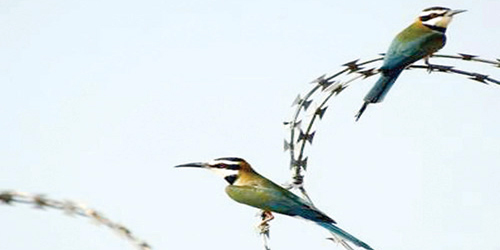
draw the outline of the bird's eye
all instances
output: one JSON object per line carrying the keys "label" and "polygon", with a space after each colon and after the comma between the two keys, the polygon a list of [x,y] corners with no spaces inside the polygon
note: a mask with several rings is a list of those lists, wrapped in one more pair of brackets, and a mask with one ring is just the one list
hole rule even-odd
{"label": "bird's eye", "polygon": [[220,169],[225,168],[226,168],[226,165],[222,163],[220,163],[213,166],[216,168],[222,168]]}
{"label": "bird's eye", "polygon": [[438,16],[436,13],[432,13],[430,16],[430,18],[434,18]]}

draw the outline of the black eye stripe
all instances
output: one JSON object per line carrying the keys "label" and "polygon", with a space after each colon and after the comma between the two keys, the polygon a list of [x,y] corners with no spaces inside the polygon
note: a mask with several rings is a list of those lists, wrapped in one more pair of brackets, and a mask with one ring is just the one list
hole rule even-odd
{"label": "black eye stripe", "polygon": [[429,16],[422,16],[421,15],[420,20],[423,22],[427,21],[432,18],[428,15]]}
{"label": "black eye stripe", "polygon": [[423,23],[424,22],[437,17],[441,17],[445,15],[447,13],[445,12],[440,14],[434,13],[432,13],[426,16],[421,16],[420,19]]}
{"label": "black eye stripe", "polygon": [[211,166],[214,168],[224,169],[235,170],[239,170],[240,168],[240,166],[236,164],[228,164],[221,163]]}
{"label": "black eye stripe", "polygon": [[225,168],[225,164],[220,163],[218,164],[211,166],[214,168]]}
{"label": "black eye stripe", "polygon": [[234,164],[230,165],[226,165],[226,168],[232,170],[238,170],[240,169],[240,165]]}

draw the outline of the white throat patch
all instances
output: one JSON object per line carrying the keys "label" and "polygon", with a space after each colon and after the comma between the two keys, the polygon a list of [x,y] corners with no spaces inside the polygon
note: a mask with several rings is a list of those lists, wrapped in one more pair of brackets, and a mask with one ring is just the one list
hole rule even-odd
{"label": "white throat patch", "polygon": [[422,22],[422,24],[430,26],[434,26],[443,28],[447,28],[452,19],[452,14],[450,14],[450,10],[442,9],[444,10],[431,10],[423,11],[419,16],[419,18]]}
{"label": "white throat patch", "polygon": [[438,17],[422,22],[424,25],[435,26],[439,27],[446,28],[452,20],[452,16],[448,16],[444,15],[446,16]]}

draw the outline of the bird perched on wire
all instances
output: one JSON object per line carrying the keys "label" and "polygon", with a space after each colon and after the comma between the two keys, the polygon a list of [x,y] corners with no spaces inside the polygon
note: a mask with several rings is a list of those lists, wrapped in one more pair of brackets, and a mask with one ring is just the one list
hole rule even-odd
{"label": "bird perched on wire", "polygon": [[[191,167],[208,169],[222,176],[229,184],[225,190],[229,197],[238,202],[264,210],[263,224],[274,218],[271,212],[300,217],[304,219],[312,221],[331,232],[337,238],[344,240],[340,243],[350,242],[356,246],[371,250],[373,249],[368,245],[335,225],[335,221],[306,201],[284,188],[278,185],[254,171],[246,161],[240,158],[233,157],[217,158],[210,162],[203,162],[191,163],[175,166],[178,167]],[[348,245],[347,249],[352,249]]]}
{"label": "bird perched on wire", "polygon": [[369,92],[364,99],[364,104],[356,115],[356,121],[359,119],[369,104],[382,102],[385,96],[392,86],[402,71],[408,66],[416,61],[425,58],[425,63],[431,66],[428,62],[429,56],[443,47],[446,41],[445,32],[454,15],[464,12],[466,10],[453,10],[443,7],[432,7],[423,10],[418,17],[412,24],[397,35],[392,42],[385,56],[382,67],[380,68],[381,76]]}

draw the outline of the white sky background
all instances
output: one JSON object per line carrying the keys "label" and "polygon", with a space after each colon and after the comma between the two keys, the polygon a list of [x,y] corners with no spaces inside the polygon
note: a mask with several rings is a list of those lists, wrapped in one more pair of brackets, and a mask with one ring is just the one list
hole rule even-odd
{"label": "white sky background", "polygon": [[[341,64],[359,58],[371,58],[386,50],[394,35],[411,23],[423,8],[439,5],[470,11],[457,16],[448,29],[448,45],[440,52],[450,54],[459,52],[477,54],[490,59],[498,58],[500,1],[252,1],[87,1],[59,0],[37,1],[3,0],[0,4],[0,139],[0,188],[46,194],[53,198],[81,201],[128,227],[156,249],[262,249],[261,242],[254,228],[258,221],[256,210],[233,202],[224,193],[225,182],[205,171],[173,169],[173,165],[225,156],[243,156],[261,173],[280,184],[289,180],[288,155],[282,152],[284,132],[282,123],[291,111],[290,105],[298,93],[309,87],[307,83],[324,73],[339,69]],[[377,249],[474,249],[499,250],[500,217],[499,126],[500,86],[487,86],[459,76],[406,71],[400,78],[382,104],[370,106],[357,124],[353,118],[376,78],[356,83],[336,98],[318,128],[314,144],[310,149],[306,188],[318,207],[339,222],[340,226]],[[98,227],[84,219],[67,217],[56,211],[39,211],[23,205],[0,207],[0,249],[133,249],[104,227]],[[327,233],[313,224],[285,216],[278,216],[271,224],[271,249],[337,249],[326,239]],[[499,79],[500,71],[490,66],[476,68]]]}

